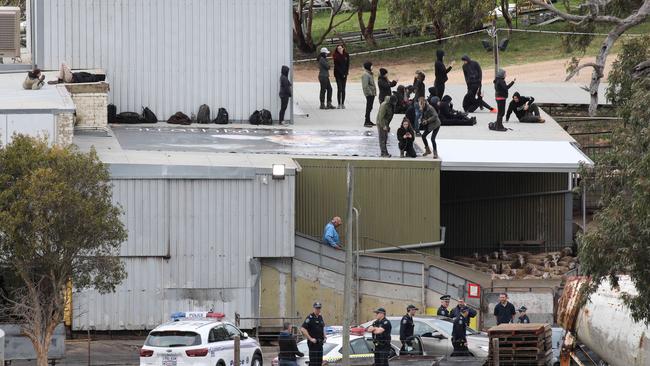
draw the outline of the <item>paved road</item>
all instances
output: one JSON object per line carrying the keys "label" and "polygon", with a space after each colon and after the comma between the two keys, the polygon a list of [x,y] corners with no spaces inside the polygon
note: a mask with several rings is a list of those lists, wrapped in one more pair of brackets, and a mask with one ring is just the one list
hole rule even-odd
{"label": "paved road", "polygon": [[[96,366],[135,366],[139,365],[139,350],[145,339],[140,340],[102,340],[92,341],[90,347],[91,361],[91,365]],[[74,366],[88,365],[88,342],[80,340],[66,341],[66,359],[61,362],[57,362],[57,365]],[[265,366],[270,366],[272,360],[277,354],[277,347],[263,347],[263,362]],[[22,366],[33,365],[35,362],[20,361],[22,362],[13,362],[11,366]]]}

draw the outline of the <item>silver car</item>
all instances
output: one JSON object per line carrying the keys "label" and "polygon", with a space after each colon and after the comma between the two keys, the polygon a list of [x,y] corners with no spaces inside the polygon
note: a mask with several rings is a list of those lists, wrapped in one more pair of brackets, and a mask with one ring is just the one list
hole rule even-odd
{"label": "silver car", "polygon": [[[453,319],[440,316],[414,316],[414,335],[421,337],[425,354],[436,356],[450,356],[453,351],[453,346],[451,340],[451,336],[453,328]],[[478,332],[468,327],[467,330],[467,339],[469,351],[476,357],[488,357],[489,348],[489,339],[486,333],[482,332]],[[391,322],[392,328],[391,334],[392,338],[392,344],[398,347],[402,347],[399,338],[401,322],[401,317],[390,316],[386,318]],[[366,328],[372,324],[372,321],[360,325]]]}

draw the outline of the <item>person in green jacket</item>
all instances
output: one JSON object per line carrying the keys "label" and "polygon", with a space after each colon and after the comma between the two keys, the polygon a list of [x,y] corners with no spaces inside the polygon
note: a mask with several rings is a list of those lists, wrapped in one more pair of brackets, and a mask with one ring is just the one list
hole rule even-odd
{"label": "person in green jacket", "polygon": [[362,82],[362,87],[364,95],[366,98],[366,109],[365,116],[364,127],[372,127],[376,125],[370,120],[370,114],[372,110],[375,97],[377,93],[377,90],[372,69],[372,62],[368,61],[363,64],[364,69],[364,73],[361,78]]}
{"label": "person in green jacket", "polygon": [[380,106],[377,116],[377,127],[379,140],[379,144],[381,153],[381,157],[392,157],[388,152],[386,144],[387,144],[388,133],[390,132],[390,123],[392,120],[394,113],[394,109],[397,103],[397,98],[395,95],[391,95],[390,98],[386,99]]}

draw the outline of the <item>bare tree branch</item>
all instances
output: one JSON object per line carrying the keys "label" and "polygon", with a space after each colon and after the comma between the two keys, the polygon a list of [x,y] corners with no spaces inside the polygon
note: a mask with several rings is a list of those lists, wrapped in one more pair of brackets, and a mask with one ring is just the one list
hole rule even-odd
{"label": "bare tree branch", "polygon": [[594,14],[586,15],[577,15],[564,12],[556,8],[552,3],[548,3],[544,0],[529,0],[534,4],[541,6],[553,12],[558,16],[568,21],[575,23],[581,23],[586,21],[591,20],[598,22],[621,24],[624,20],[620,18],[613,16],[603,16]]}
{"label": "bare tree branch", "polygon": [[331,14],[329,23],[327,28],[320,38],[319,41],[314,44],[316,48],[322,44],[332,30],[336,28],[342,24],[350,20],[356,13],[354,12],[350,12],[349,16],[338,22],[334,24],[334,18],[339,12],[343,3],[344,2],[340,2],[340,4],[336,10],[333,7]]}
{"label": "bare tree branch", "polygon": [[587,62],[589,63],[584,63],[573,69],[567,76],[565,80],[566,81],[568,81],[574,77],[580,70],[585,68],[588,67],[593,67],[595,71],[601,74],[602,76],[602,67],[599,65],[593,62]]}

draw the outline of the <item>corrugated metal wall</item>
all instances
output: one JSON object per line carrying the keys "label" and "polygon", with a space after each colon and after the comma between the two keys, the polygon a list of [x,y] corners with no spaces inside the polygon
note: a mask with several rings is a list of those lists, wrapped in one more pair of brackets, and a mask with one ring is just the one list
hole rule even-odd
{"label": "corrugated metal wall", "polygon": [[111,85],[110,100],[117,105],[119,111],[140,111],[143,106],[149,106],[161,120],[180,110],[188,114],[197,112],[200,104],[208,104],[215,115],[218,107],[227,107],[231,119],[240,120],[247,119],[254,109],[267,108],[275,115],[279,110],[279,78],[281,66],[292,63],[291,0],[36,0],[38,64],[42,69],[58,69],[61,62],[67,62],[74,69],[104,69]]}
{"label": "corrugated metal wall", "polygon": [[[166,320],[173,311],[213,309],[224,312],[231,318],[236,310],[246,317],[255,316],[257,308],[259,264],[255,258],[266,257],[292,257],[294,253],[294,206],[295,176],[287,175],[284,180],[274,180],[268,175],[257,175],[252,179],[114,179],[114,201],[124,208],[124,221],[129,231],[129,238],[123,245],[121,251],[129,278],[113,294],[101,295],[94,291],[76,293],[73,300],[76,314],[73,326],[76,330],[93,325],[97,330],[150,329]],[[241,325],[251,327],[255,324],[250,321]]]}
{"label": "corrugated metal wall", "polygon": [[347,187],[346,178],[346,166],[348,162],[355,168],[354,205],[360,212],[360,240],[362,249],[377,248],[398,245],[433,242],[440,240],[439,200],[440,162],[426,161],[353,160],[312,159],[297,159],[303,170],[297,176],[296,205],[296,231],[305,234],[321,238],[324,227],[333,216],[341,216],[345,223],[338,229],[342,240],[347,229],[345,224]]}
{"label": "corrugated metal wall", "polygon": [[476,172],[445,172],[441,176],[441,225],[446,226],[446,242],[442,249],[442,256],[468,255],[474,252],[485,253],[497,249],[500,241],[511,240],[545,240],[550,249],[560,249],[564,247],[565,221],[565,200],[568,183],[567,173],[522,173]]}

